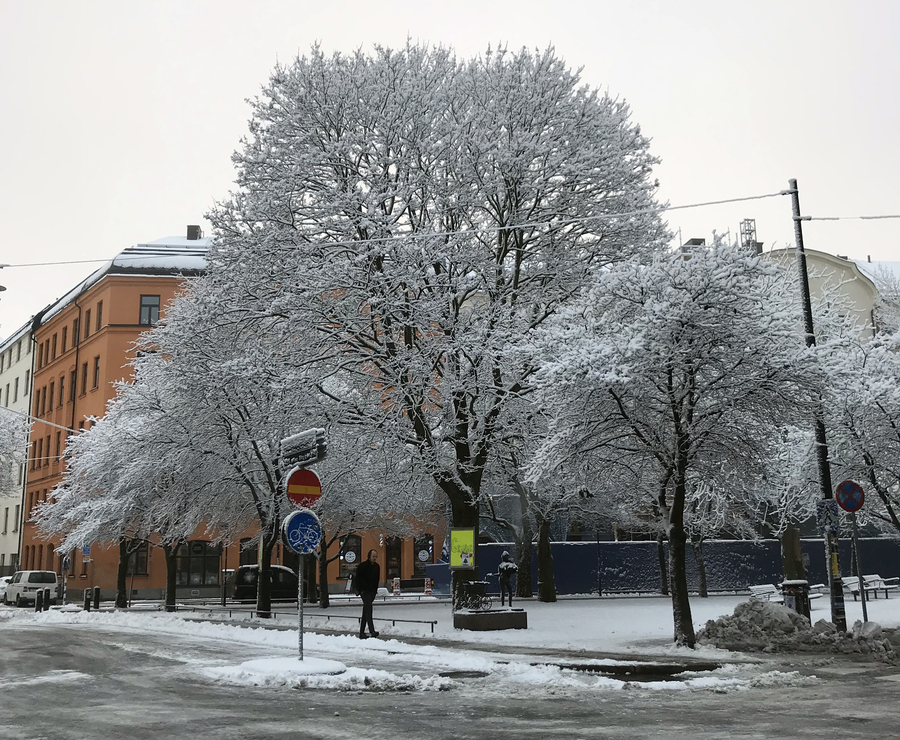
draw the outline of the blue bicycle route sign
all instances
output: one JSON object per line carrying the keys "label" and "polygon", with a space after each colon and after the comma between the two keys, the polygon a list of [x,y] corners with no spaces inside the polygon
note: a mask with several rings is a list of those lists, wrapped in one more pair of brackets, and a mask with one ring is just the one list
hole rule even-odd
{"label": "blue bicycle route sign", "polygon": [[847,512],[855,512],[862,508],[865,499],[864,492],[860,485],[853,481],[849,480],[845,480],[838,485],[836,491],[836,499],[839,506]]}
{"label": "blue bicycle route sign", "polygon": [[322,536],[321,526],[318,517],[309,510],[302,509],[291,513],[284,519],[282,527],[282,541],[295,552],[302,555],[314,553],[318,546]]}

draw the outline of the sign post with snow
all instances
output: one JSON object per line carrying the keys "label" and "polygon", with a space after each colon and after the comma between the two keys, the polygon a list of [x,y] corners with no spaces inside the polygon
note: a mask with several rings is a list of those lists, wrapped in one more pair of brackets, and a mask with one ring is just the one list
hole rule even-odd
{"label": "sign post with snow", "polygon": [[862,508],[865,500],[865,495],[861,485],[851,480],[845,480],[838,485],[835,494],[837,503],[842,509],[850,514],[854,558],[858,581],[863,614],[863,623],[868,622],[866,591],[860,563],[858,540],[858,530],[856,518],[856,512]]}
{"label": "sign post with snow", "polygon": [[284,520],[282,527],[282,539],[284,544],[299,555],[298,576],[298,625],[299,659],[303,661],[303,603],[304,593],[303,586],[305,566],[305,555],[313,553],[319,545],[322,535],[321,525],[317,516],[306,508],[290,513]]}

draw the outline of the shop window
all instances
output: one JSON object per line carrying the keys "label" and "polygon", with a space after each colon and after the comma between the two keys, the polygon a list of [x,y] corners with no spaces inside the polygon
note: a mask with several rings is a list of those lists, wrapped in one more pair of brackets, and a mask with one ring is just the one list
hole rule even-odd
{"label": "shop window", "polygon": [[341,541],[341,552],[340,561],[339,578],[346,579],[352,576],[359,564],[362,558],[362,547],[361,538],[356,535],[348,535]]}
{"label": "shop window", "polygon": [[221,546],[203,541],[190,541],[180,545],[176,551],[176,585],[193,587],[218,585],[220,581],[220,568]]}
{"label": "shop window", "polygon": [[149,554],[149,544],[143,541],[137,548],[129,554],[127,562],[127,575],[145,576],[148,575]]}
{"label": "shop window", "polygon": [[426,565],[434,563],[434,541],[432,535],[426,534],[414,538],[414,558],[413,577],[424,577],[426,574]]}
{"label": "shop window", "polygon": [[240,542],[239,565],[253,565],[258,563],[258,543],[252,542],[252,538],[243,538]]}

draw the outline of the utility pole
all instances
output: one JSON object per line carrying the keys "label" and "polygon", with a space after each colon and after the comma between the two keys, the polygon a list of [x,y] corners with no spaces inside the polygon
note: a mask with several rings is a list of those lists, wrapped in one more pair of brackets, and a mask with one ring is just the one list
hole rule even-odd
{"label": "utility pole", "polygon": [[[839,546],[837,534],[837,503],[834,498],[823,413],[820,400],[816,411],[815,424],[816,450],[821,492],[819,519],[823,529],[826,563],[826,572],[829,584],[832,622],[839,630],[846,631],[847,627],[843,590],[839,562]],[[799,199],[797,179],[789,179],[789,191],[791,196],[798,270],[800,274],[800,286],[804,317],[806,346],[810,347],[816,344],[813,321],[807,266],[803,240]]]}

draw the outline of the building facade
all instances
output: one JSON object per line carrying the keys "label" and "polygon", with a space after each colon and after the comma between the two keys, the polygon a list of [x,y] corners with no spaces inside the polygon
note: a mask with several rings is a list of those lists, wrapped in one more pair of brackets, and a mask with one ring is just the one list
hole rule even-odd
{"label": "building facade", "polygon": [[[118,546],[92,544],[89,549],[57,554],[58,540],[41,538],[31,518],[36,506],[49,498],[65,471],[64,455],[68,436],[90,427],[92,417],[101,417],[115,394],[115,382],[130,379],[134,340],[164,315],[166,307],[182,286],[184,276],[202,272],[209,243],[189,227],[188,238],[172,237],[126,249],[59,300],[39,313],[33,324],[33,393],[24,401],[34,419],[28,450],[27,477],[22,512],[21,569],[54,569],[71,592],[99,586],[105,599],[115,594],[119,556]],[[368,530],[333,544],[328,555],[338,555],[328,568],[330,590],[345,590],[356,567],[370,549],[377,549],[385,583],[397,577],[406,582],[425,578],[425,564],[436,562],[435,539],[441,546],[443,527],[423,527],[420,535],[400,538]],[[202,528],[176,551],[177,598],[217,597],[232,587],[226,576],[242,564],[255,564],[259,556],[250,531],[227,549],[214,542],[215,538]],[[128,562],[128,590],[137,598],[162,598],[166,588],[165,553],[151,542],[139,544]],[[273,553],[272,562],[297,569],[298,557],[279,544]]]}
{"label": "building facade", "polygon": [[[189,227],[187,237],[170,237],[124,250],[58,301],[39,312],[33,323],[34,365],[30,406],[33,422],[28,451],[27,478],[23,507],[21,568],[55,570],[61,577],[65,571],[67,586],[81,588],[90,586],[115,587],[119,548],[97,547],[65,554],[54,553],[58,542],[41,538],[30,518],[36,506],[45,500],[60,481],[65,468],[64,453],[68,436],[90,427],[90,418],[103,416],[108,402],[115,394],[115,382],[130,379],[135,339],[157,322],[182,285],[185,276],[199,274],[205,267],[205,255],[211,240],[202,238],[198,227]],[[146,575],[146,549],[133,559],[134,574]],[[64,569],[66,554],[69,567]]]}
{"label": "building facade", "polygon": [[[0,413],[7,417],[4,421],[17,422],[28,414],[32,372],[32,357],[31,326],[30,322],[15,332],[0,345]],[[24,462],[13,463],[9,475],[2,477],[10,481],[10,486],[0,489],[0,576],[12,574],[18,567],[20,547],[23,496],[26,466]],[[28,442],[27,435],[23,434],[21,444],[23,454]]]}

